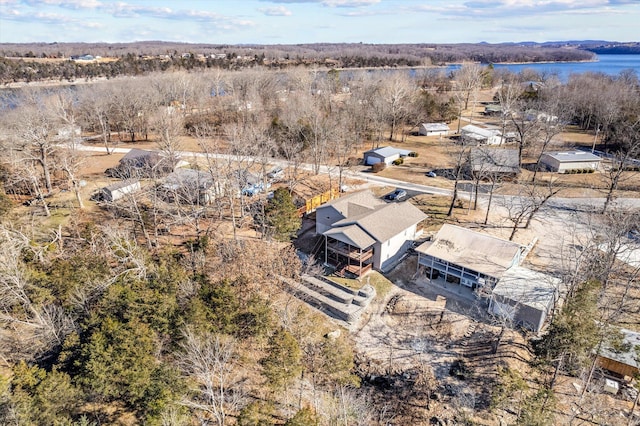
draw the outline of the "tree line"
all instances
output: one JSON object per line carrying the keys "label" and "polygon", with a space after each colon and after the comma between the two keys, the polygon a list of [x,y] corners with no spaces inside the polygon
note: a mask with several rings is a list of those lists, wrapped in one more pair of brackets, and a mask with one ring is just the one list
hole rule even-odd
{"label": "tree line", "polygon": [[[386,45],[364,44],[320,44],[271,46],[267,45],[236,46],[188,44],[155,42],[141,42],[115,45],[74,43],[32,44],[0,44],[0,83],[43,81],[51,80],[72,81],[101,77],[112,78],[118,76],[138,75],[157,71],[212,68],[231,69],[252,67],[285,68],[300,66],[315,66],[341,68],[386,67],[413,67],[429,65],[441,65],[471,61],[483,63],[516,62],[579,61],[594,59],[589,51],[562,47],[549,47],[509,44],[453,44],[441,45],[419,44]],[[116,59],[114,61],[85,63],[58,61],[34,61],[27,58],[66,58],[88,54]]]}

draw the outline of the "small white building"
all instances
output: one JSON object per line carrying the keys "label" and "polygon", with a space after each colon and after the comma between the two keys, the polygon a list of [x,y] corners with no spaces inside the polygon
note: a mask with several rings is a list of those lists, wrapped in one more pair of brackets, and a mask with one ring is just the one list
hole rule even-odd
{"label": "small white building", "polygon": [[364,165],[371,165],[382,162],[388,165],[392,164],[396,159],[408,156],[412,151],[399,149],[389,146],[379,148],[370,150],[369,150],[364,153]]}
{"label": "small white building", "polygon": [[116,201],[124,197],[129,194],[133,193],[140,190],[140,182],[137,180],[125,180],[111,185],[101,189],[101,199],[104,201],[111,202]]}
{"label": "small white building", "polygon": [[419,127],[419,134],[425,136],[445,136],[449,135],[450,131],[449,126],[445,123],[422,123]]}
{"label": "small white building", "polygon": [[566,173],[575,170],[597,170],[601,161],[600,157],[589,152],[574,150],[575,151],[548,152],[543,154],[540,159],[541,163],[547,167],[551,171],[562,173]]}
{"label": "small white building", "polygon": [[500,131],[496,129],[490,129],[484,128],[470,124],[461,128],[461,139],[463,144],[490,145],[498,145],[503,143],[503,138]]}

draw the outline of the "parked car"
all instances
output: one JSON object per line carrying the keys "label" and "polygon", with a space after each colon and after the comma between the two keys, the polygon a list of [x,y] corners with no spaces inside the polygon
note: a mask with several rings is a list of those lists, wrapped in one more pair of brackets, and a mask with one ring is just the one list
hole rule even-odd
{"label": "parked car", "polygon": [[284,172],[282,168],[278,166],[268,172],[267,177],[270,179],[279,179],[283,177],[284,176]]}
{"label": "parked car", "polygon": [[425,174],[427,175],[425,176],[433,178],[437,177],[437,174],[433,171],[431,171]]}
{"label": "parked car", "polygon": [[404,190],[400,189],[396,189],[395,191],[385,196],[385,199],[391,201],[400,201],[407,197],[407,192]]}

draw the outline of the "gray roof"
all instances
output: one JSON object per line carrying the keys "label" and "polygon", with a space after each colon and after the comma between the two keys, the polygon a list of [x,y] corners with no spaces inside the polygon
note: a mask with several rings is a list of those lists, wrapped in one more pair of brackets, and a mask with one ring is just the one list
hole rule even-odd
{"label": "gray roof", "polygon": [[189,187],[208,188],[213,185],[213,179],[210,173],[197,170],[184,168],[176,170],[165,178],[163,186],[169,189],[177,189],[181,187]]}
{"label": "gray roof", "polygon": [[517,266],[511,268],[505,272],[497,284],[494,288],[492,293],[517,302],[522,305],[528,306],[540,311],[546,312],[553,304],[561,282],[561,280],[546,274],[528,269],[528,268]]}
{"label": "gray roof", "polygon": [[450,224],[444,224],[435,237],[433,241],[428,241],[416,248],[417,252],[450,262],[495,278],[500,278],[512,264],[523,247],[519,244]]}
{"label": "gray roof", "polygon": [[618,330],[623,334],[623,344],[629,348],[629,350],[617,352],[613,348],[604,346],[600,351],[599,355],[602,357],[608,358],[633,367],[640,368],[640,364],[636,358],[638,355],[636,354],[635,347],[640,346],[640,333],[622,328]]}
{"label": "gray roof", "polygon": [[139,181],[137,180],[124,180],[115,183],[103,188],[103,190],[107,190],[107,191],[111,192],[124,188],[131,186],[139,185]]}
{"label": "gray roof", "polygon": [[602,159],[598,156],[589,152],[583,151],[575,150],[573,151],[545,152],[545,156],[546,155],[553,158],[562,163],[573,162],[598,161],[598,163]]}
{"label": "gray roof", "polygon": [[373,210],[376,206],[385,205],[386,203],[368,190],[351,193],[330,201],[318,207],[318,210],[329,208],[336,210],[343,218],[358,215],[369,210]]}
{"label": "gray roof", "polygon": [[395,148],[390,146],[385,146],[387,147],[383,147],[366,151],[365,154],[373,153],[385,158],[391,157],[395,155],[406,156],[412,151]]}
{"label": "gray roof", "polygon": [[155,151],[150,151],[133,148],[121,159],[121,161],[147,159],[152,159],[156,160],[160,158],[160,154]]}
{"label": "gray roof", "polygon": [[474,125],[469,124],[461,128],[461,132],[465,133],[465,135],[474,138],[487,138],[502,134],[499,130],[482,128]]}
{"label": "gray roof", "polygon": [[486,147],[473,148],[470,152],[470,159],[471,167],[473,171],[505,173],[520,173],[518,149],[506,149]]}
{"label": "gray roof", "polygon": [[450,130],[449,126],[445,123],[422,123],[422,126],[428,131],[448,131]]}
{"label": "gray roof", "polygon": [[393,203],[385,204],[379,207],[356,216],[349,217],[334,223],[334,227],[339,227],[353,224],[357,225],[378,242],[384,242],[414,225],[415,225],[427,217],[422,211],[409,202],[405,201],[400,203]]}
{"label": "gray roof", "polygon": [[[354,240],[352,245],[362,248],[368,247],[376,241],[384,242],[428,217],[422,211],[409,202],[387,203],[377,197],[368,189],[343,196],[323,205],[318,208],[317,218],[323,218],[328,214],[320,211],[329,208],[340,214],[333,223],[325,223],[333,228],[323,233],[344,242],[348,242],[342,238]],[[355,232],[356,228],[366,234],[366,238],[359,232]]]}
{"label": "gray roof", "polygon": [[348,226],[344,226],[330,229],[323,234],[329,236],[343,242],[362,249],[368,248],[376,242],[376,241],[357,225],[352,225]]}

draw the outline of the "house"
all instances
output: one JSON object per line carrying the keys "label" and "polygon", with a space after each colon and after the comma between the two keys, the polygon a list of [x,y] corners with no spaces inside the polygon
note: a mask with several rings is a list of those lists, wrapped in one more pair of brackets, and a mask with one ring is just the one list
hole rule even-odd
{"label": "house", "polygon": [[518,324],[535,332],[540,331],[546,320],[548,314],[554,310],[558,298],[561,280],[546,274],[518,266],[514,266],[506,271],[491,292],[489,312],[504,318],[514,324]]}
{"label": "house", "polygon": [[560,280],[545,274],[520,267],[528,248],[519,244],[450,224],[444,224],[432,241],[427,241],[415,249],[418,254],[418,267],[423,269],[427,278],[433,281],[442,277],[446,282],[468,287],[475,291],[475,295],[488,298],[488,311],[492,314],[497,315],[536,332],[540,331],[548,315],[554,309],[559,292]]}
{"label": "house", "polygon": [[472,231],[462,227],[448,224],[444,224],[432,241],[428,241],[416,248],[419,256],[418,264],[426,267],[428,278],[435,278],[442,275],[447,282],[459,284],[475,289],[487,285],[493,288],[498,281],[509,268],[520,264],[525,248],[519,244],[488,235]]}
{"label": "house", "polygon": [[471,149],[469,156],[468,168],[472,175],[486,177],[490,176],[494,177],[499,176],[505,178],[512,178],[516,177],[520,174],[519,159],[519,154],[517,149],[505,149],[493,147],[478,147]]}
{"label": "house", "polygon": [[399,149],[389,146],[385,147],[369,150],[364,153],[364,165],[371,165],[382,162],[389,165],[399,158],[408,156],[412,151]]}
{"label": "house", "polygon": [[158,151],[149,151],[133,148],[119,162],[118,167],[107,169],[105,173],[109,176],[123,179],[136,178],[149,178],[153,177],[164,176],[172,172],[175,165],[172,161],[164,157]]}
{"label": "house", "polygon": [[548,170],[561,173],[569,173],[574,170],[597,170],[601,161],[600,157],[590,152],[575,150],[574,151],[552,152],[548,152],[543,154],[540,159],[541,163],[546,166]]}
{"label": "house", "polygon": [[223,192],[221,187],[214,185],[215,183],[211,174],[206,172],[192,169],[181,168],[168,175],[160,187],[161,192],[164,199],[169,202],[197,205],[205,205],[210,203],[217,196],[222,195]]}
{"label": "house", "polygon": [[116,201],[124,197],[129,194],[133,193],[140,190],[141,186],[139,180],[125,180],[113,184],[101,189],[98,197],[103,201],[111,202]]}
{"label": "house", "polygon": [[427,217],[423,212],[409,202],[386,203],[367,190],[346,195],[318,207],[316,213],[316,232],[324,236],[325,242],[325,263],[337,265],[339,271],[361,276],[372,269],[385,270],[398,261],[422,231],[418,229],[418,224]]}
{"label": "house", "polygon": [[461,128],[461,139],[463,144],[490,145],[498,145],[503,143],[503,139],[500,131],[496,129],[488,129],[470,124]]}
{"label": "house", "polygon": [[617,348],[613,348],[608,345],[603,345],[598,354],[597,360],[598,366],[608,371],[614,375],[624,380],[629,381],[637,375],[640,371],[640,356],[636,349],[640,347],[640,333],[621,328],[619,330],[622,336],[622,344]]}
{"label": "house", "polygon": [[426,136],[447,136],[450,132],[449,126],[445,123],[422,123],[419,127],[419,134]]}

